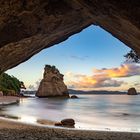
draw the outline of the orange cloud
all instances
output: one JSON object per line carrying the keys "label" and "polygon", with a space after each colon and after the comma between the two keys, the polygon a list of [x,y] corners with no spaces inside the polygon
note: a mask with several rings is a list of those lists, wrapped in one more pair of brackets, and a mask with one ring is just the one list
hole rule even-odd
{"label": "orange cloud", "polygon": [[96,74],[100,73],[98,74],[103,74],[107,75],[107,76],[112,78],[121,77],[127,77],[135,75],[140,75],[140,66],[135,64],[126,64],[128,63],[124,64],[117,68],[113,68],[107,69],[106,68],[100,69],[93,69],[93,72]]}
{"label": "orange cloud", "polygon": [[[124,64],[117,68],[113,68],[107,69],[108,68],[98,69],[93,69],[93,74],[90,76],[87,75],[75,74],[72,73],[66,74],[67,80],[68,79],[70,78],[70,80],[66,82],[68,84],[69,88],[91,88],[108,87],[119,87],[123,84],[126,84],[126,82],[114,79],[115,78],[128,77],[136,75],[140,75],[140,65],[132,64]],[[67,77],[68,76],[69,74],[69,77]]]}

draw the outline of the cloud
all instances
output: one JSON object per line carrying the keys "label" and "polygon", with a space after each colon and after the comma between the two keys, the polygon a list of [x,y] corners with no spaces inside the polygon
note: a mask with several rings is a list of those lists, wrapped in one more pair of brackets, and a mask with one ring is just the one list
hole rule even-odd
{"label": "cloud", "polygon": [[140,89],[140,83],[134,83],[134,87],[138,87],[136,88]]}
{"label": "cloud", "polygon": [[74,55],[70,56],[72,59],[75,59],[83,61],[87,59],[89,56],[77,56]]}
{"label": "cloud", "polygon": [[[98,76],[100,75],[96,76],[98,75],[88,76],[84,75],[86,76],[81,75],[83,76],[81,77],[80,78],[78,74],[79,79],[76,79],[79,81],[71,81],[67,82],[69,88],[92,88],[107,87],[118,87],[122,85],[123,84],[125,83],[122,81],[115,80],[105,76],[105,77],[100,76],[102,75]],[[76,77],[78,76],[76,75],[75,75]]]}
{"label": "cloud", "polygon": [[101,74],[105,74],[109,77],[113,77],[111,78],[115,77],[113,78],[118,77],[129,77],[135,75],[140,75],[140,65],[136,64],[132,64],[126,63],[127,64],[122,64],[121,66],[117,68],[113,68],[107,69],[106,68],[100,69],[93,69],[93,72],[97,74],[99,73],[99,74],[103,73]]}
{"label": "cloud", "polygon": [[133,76],[140,75],[140,65],[134,64],[129,64],[125,63],[127,64],[122,64],[120,67],[116,68],[111,68],[107,69],[107,68],[98,69],[94,68],[93,70],[93,74],[89,76],[90,75],[77,74],[71,73],[73,72],[68,72],[66,75],[67,79],[70,79],[67,82],[69,88],[92,88],[109,87],[119,87],[123,84],[126,85],[127,83],[123,81],[117,79],[117,78],[121,79],[123,77],[128,77]]}

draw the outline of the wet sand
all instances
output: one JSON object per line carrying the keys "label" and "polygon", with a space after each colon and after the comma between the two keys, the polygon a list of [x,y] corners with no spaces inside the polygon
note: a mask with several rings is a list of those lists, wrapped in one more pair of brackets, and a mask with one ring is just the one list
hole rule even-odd
{"label": "wet sand", "polygon": [[65,129],[61,128],[57,128],[34,126],[32,125],[19,123],[3,119],[0,119],[0,140],[40,140],[140,140],[140,133],[124,132],[119,132],[101,131],[93,131],[81,130]]}

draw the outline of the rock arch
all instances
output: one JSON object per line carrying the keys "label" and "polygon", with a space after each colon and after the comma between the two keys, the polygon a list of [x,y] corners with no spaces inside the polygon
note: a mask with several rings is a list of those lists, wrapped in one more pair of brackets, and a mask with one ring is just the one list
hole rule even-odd
{"label": "rock arch", "polygon": [[31,1],[25,0],[1,0],[0,3],[0,73],[7,70],[27,60],[35,54],[45,48],[51,47],[52,45],[56,44],[65,40],[70,36],[80,31],[88,26],[92,24],[100,26],[117,38],[136,51],[140,57],[140,4],[139,0],[90,0],[29,0]]}

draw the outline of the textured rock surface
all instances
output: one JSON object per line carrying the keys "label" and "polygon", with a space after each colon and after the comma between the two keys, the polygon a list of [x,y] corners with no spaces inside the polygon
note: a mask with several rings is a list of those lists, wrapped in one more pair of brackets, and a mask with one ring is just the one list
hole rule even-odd
{"label": "textured rock surface", "polygon": [[132,48],[140,55],[140,4],[139,0],[76,0],[29,0],[1,0],[0,3],[0,72],[5,71],[29,59],[29,58],[43,49],[49,47],[66,39],[70,36],[80,31],[86,27],[92,24],[98,25],[106,30]]}
{"label": "textured rock surface", "polygon": [[74,128],[75,126],[75,121],[73,119],[69,118],[68,119],[64,119],[60,121],[62,122],[57,122],[53,125],[58,126],[71,128]]}
{"label": "textured rock surface", "polygon": [[75,125],[75,121],[72,119],[71,118],[67,119],[61,120],[62,125],[63,125],[66,126],[64,125],[69,126],[74,126]]}
{"label": "textured rock surface", "polygon": [[41,80],[40,85],[38,91],[37,90],[36,96],[41,97],[53,97],[60,96],[69,97],[69,96],[68,92],[67,87],[64,83],[63,80],[63,76],[59,71],[59,70],[55,68],[55,66],[46,65],[44,69],[44,75],[42,81]]}
{"label": "textured rock surface", "polygon": [[128,93],[126,94],[131,95],[137,95],[138,94],[135,88],[129,88],[128,91]]}

